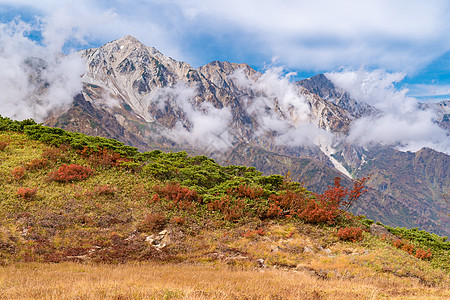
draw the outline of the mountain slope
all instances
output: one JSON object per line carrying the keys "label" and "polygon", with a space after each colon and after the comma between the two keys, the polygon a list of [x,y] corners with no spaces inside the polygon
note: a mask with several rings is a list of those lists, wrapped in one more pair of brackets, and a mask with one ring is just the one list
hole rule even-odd
{"label": "mountain slope", "polygon": [[[389,229],[406,237],[398,241],[408,246],[410,253],[396,246],[394,240],[379,237],[374,233],[372,221],[346,214],[334,206],[334,196],[313,195],[298,184],[280,176],[263,176],[256,169],[240,166],[223,167],[204,156],[190,157],[185,153],[139,152],[116,141],[45,127],[28,120],[20,122],[0,118],[0,218],[0,263],[7,266],[16,262],[87,262],[91,266],[99,266],[94,262],[117,263],[153,261],[222,265],[246,270],[287,269],[332,282],[337,279],[348,283],[384,280],[413,283],[429,292],[438,293],[448,284],[449,244],[445,239],[432,234],[415,230]],[[342,189],[337,185],[328,191],[329,195],[341,195]],[[338,234],[343,230],[356,230],[356,233]],[[424,256],[426,247],[430,248],[431,257]],[[318,202],[329,207],[316,206]]]}
{"label": "mountain slope", "polygon": [[[449,175],[444,171],[443,177],[435,176],[430,170],[422,174],[419,166],[412,169],[409,155],[389,147],[368,149],[349,144],[344,141],[352,122],[362,116],[378,114],[376,109],[354,99],[346,92],[336,87],[323,74],[292,84],[285,78],[274,72],[259,73],[247,65],[216,61],[196,69],[183,62],[178,62],[165,56],[155,49],[144,45],[132,37],[128,36],[98,48],[85,50],[80,53],[86,61],[87,72],[84,76],[84,90],[69,111],[55,113],[46,120],[45,124],[94,135],[116,138],[143,151],[158,149],[184,151],[194,154],[207,154],[224,165],[244,163],[256,167],[268,174],[284,174],[289,170],[294,178],[307,183],[309,188],[320,192],[332,184],[334,176],[360,176],[372,174],[373,189],[356,211],[365,211],[368,216],[382,220],[388,224],[425,228],[441,234],[450,234],[450,229],[441,195],[450,189]],[[421,158],[424,166],[433,165],[433,161],[439,160],[443,170],[449,170],[449,156],[434,151]],[[398,177],[397,168],[413,170]],[[393,164],[392,157],[400,158]],[[393,184],[385,184],[389,178]],[[397,215],[395,208],[402,214]]]}

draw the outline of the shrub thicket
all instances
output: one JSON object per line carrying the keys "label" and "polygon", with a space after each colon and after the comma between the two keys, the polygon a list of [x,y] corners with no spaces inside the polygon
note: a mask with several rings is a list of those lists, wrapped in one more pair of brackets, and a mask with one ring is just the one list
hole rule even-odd
{"label": "shrub thicket", "polygon": [[54,181],[61,182],[66,182],[79,181],[87,178],[92,175],[93,172],[91,168],[75,164],[68,165],[64,164],[63,165],[49,175],[49,178]]}
{"label": "shrub thicket", "polygon": [[347,227],[343,228],[340,228],[337,232],[337,236],[338,236],[340,240],[347,241],[355,242],[363,239],[363,231],[361,228],[355,227]]}
{"label": "shrub thicket", "polygon": [[33,199],[36,195],[37,191],[37,188],[28,188],[20,187],[17,191],[17,195],[21,198],[27,200]]}

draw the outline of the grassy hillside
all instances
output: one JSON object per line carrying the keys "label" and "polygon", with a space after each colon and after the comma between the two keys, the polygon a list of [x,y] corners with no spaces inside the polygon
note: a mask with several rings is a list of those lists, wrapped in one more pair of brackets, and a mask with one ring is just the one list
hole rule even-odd
{"label": "grassy hillside", "polygon": [[[268,270],[273,268],[298,272],[316,280],[331,280],[338,290],[344,292],[346,282],[371,285],[380,288],[387,281],[395,282],[399,289],[414,295],[413,290],[449,297],[449,292],[444,288],[448,283],[450,243],[443,238],[422,231],[390,228],[399,237],[391,240],[373,236],[368,232],[369,220],[349,214],[341,209],[362,194],[364,180],[356,181],[349,190],[339,185],[339,181],[322,194],[311,193],[289,178],[278,175],[264,176],[254,169],[241,166],[223,167],[204,156],[190,157],[184,153],[165,153],[158,151],[139,153],[136,149],[112,140],[91,137],[39,125],[30,120],[19,122],[0,117],[0,264],[4,265],[0,274],[18,274],[15,270],[22,262],[61,263],[80,262],[86,264],[96,263],[161,262],[173,264],[188,263],[207,265],[205,272],[212,266],[243,270]],[[21,280],[10,275],[0,281],[0,290],[9,291],[11,297],[23,295],[12,287]],[[178,286],[173,295],[177,297],[190,295],[186,289]],[[396,296],[387,290],[383,290],[386,296]],[[367,295],[355,290],[354,296]],[[26,273],[29,267],[19,267]],[[77,269],[72,264],[68,270]],[[296,297],[293,293],[285,297]]]}

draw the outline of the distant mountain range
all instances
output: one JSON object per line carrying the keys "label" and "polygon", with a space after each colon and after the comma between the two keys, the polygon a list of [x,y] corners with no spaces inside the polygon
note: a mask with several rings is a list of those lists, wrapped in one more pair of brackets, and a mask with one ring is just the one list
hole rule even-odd
{"label": "distant mountain range", "polygon": [[[376,115],[380,113],[376,108],[352,98],[348,92],[337,87],[324,74],[293,83],[272,72],[261,73],[244,64],[215,61],[196,69],[187,64],[165,56],[154,48],[145,46],[133,37],[127,36],[97,48],[89,49],[79,52],[86,62],[87,72],[83,78],[83,92],[77,95],[68,110],[54,112],[43,122],[47,125],[87,134],[114,138],[144,151],[158,149],[208,155],[222,164],[242,164],[255,167],[266,174],[290,172],[292,178],[304,183],[307,188],[320,192],[333,182],[335,176],[343,177],[344,184],[350,184],[350,179],[370,175],[370,191],[353,209],[355,213],[362,214],[391,226],[417,227],[443,235],[450,235],[449,206],[442,195],[450,192],[450,159],[447,154],[424,148],[417,152],[402,152],[390,146],[374,145],[369,147],[354,145],[345,138],[353,121],[364,116]],[[436,122],[450,134],[450,101],[432,104],[422,104],[420,108],[436,110]]]}

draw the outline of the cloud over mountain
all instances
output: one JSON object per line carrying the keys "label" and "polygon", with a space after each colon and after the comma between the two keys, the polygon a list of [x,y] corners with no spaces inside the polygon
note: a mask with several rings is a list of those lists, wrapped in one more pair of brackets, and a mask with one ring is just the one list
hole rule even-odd
{"label": "cloud over mountain", "polygon": [[450,138],[445,130],[436,124],[437,115],[434,111],[421,109],[417,99],[406,96],[407,90],[395,88],[395,84],[405,78],[403,73],[388,73],[381,70],[370,71],[360,70],[358,71],[345,71],[338,73],[327,73],[326,76],[338,87],[349,92],[353,98],[377,108],[381,112],[376,115],[365,116],[354,121],[351,126],[349,136],[351,142],[363,145],[378,143],[395,146],[402,150],[417,151],[424,147],[428,147],[444,153],[450,154]]}
{"label": "cloud over mountain", "polygon": [[1,99],[0,115],[22,120],[28,118],[33,118],[38,121],[42,121],[52,109],[62,109],[72,103],[74,95],[82,89],[81,76],[84,72],[84,67],[81,58],[76,55],[61,55],[61,49],[62,45],[60,41],[61,36],[45,30],[46,34],[42,44],[38,44],[26,36],[36,28],[19,20],[6,24],[0,24],[0,81]]}

